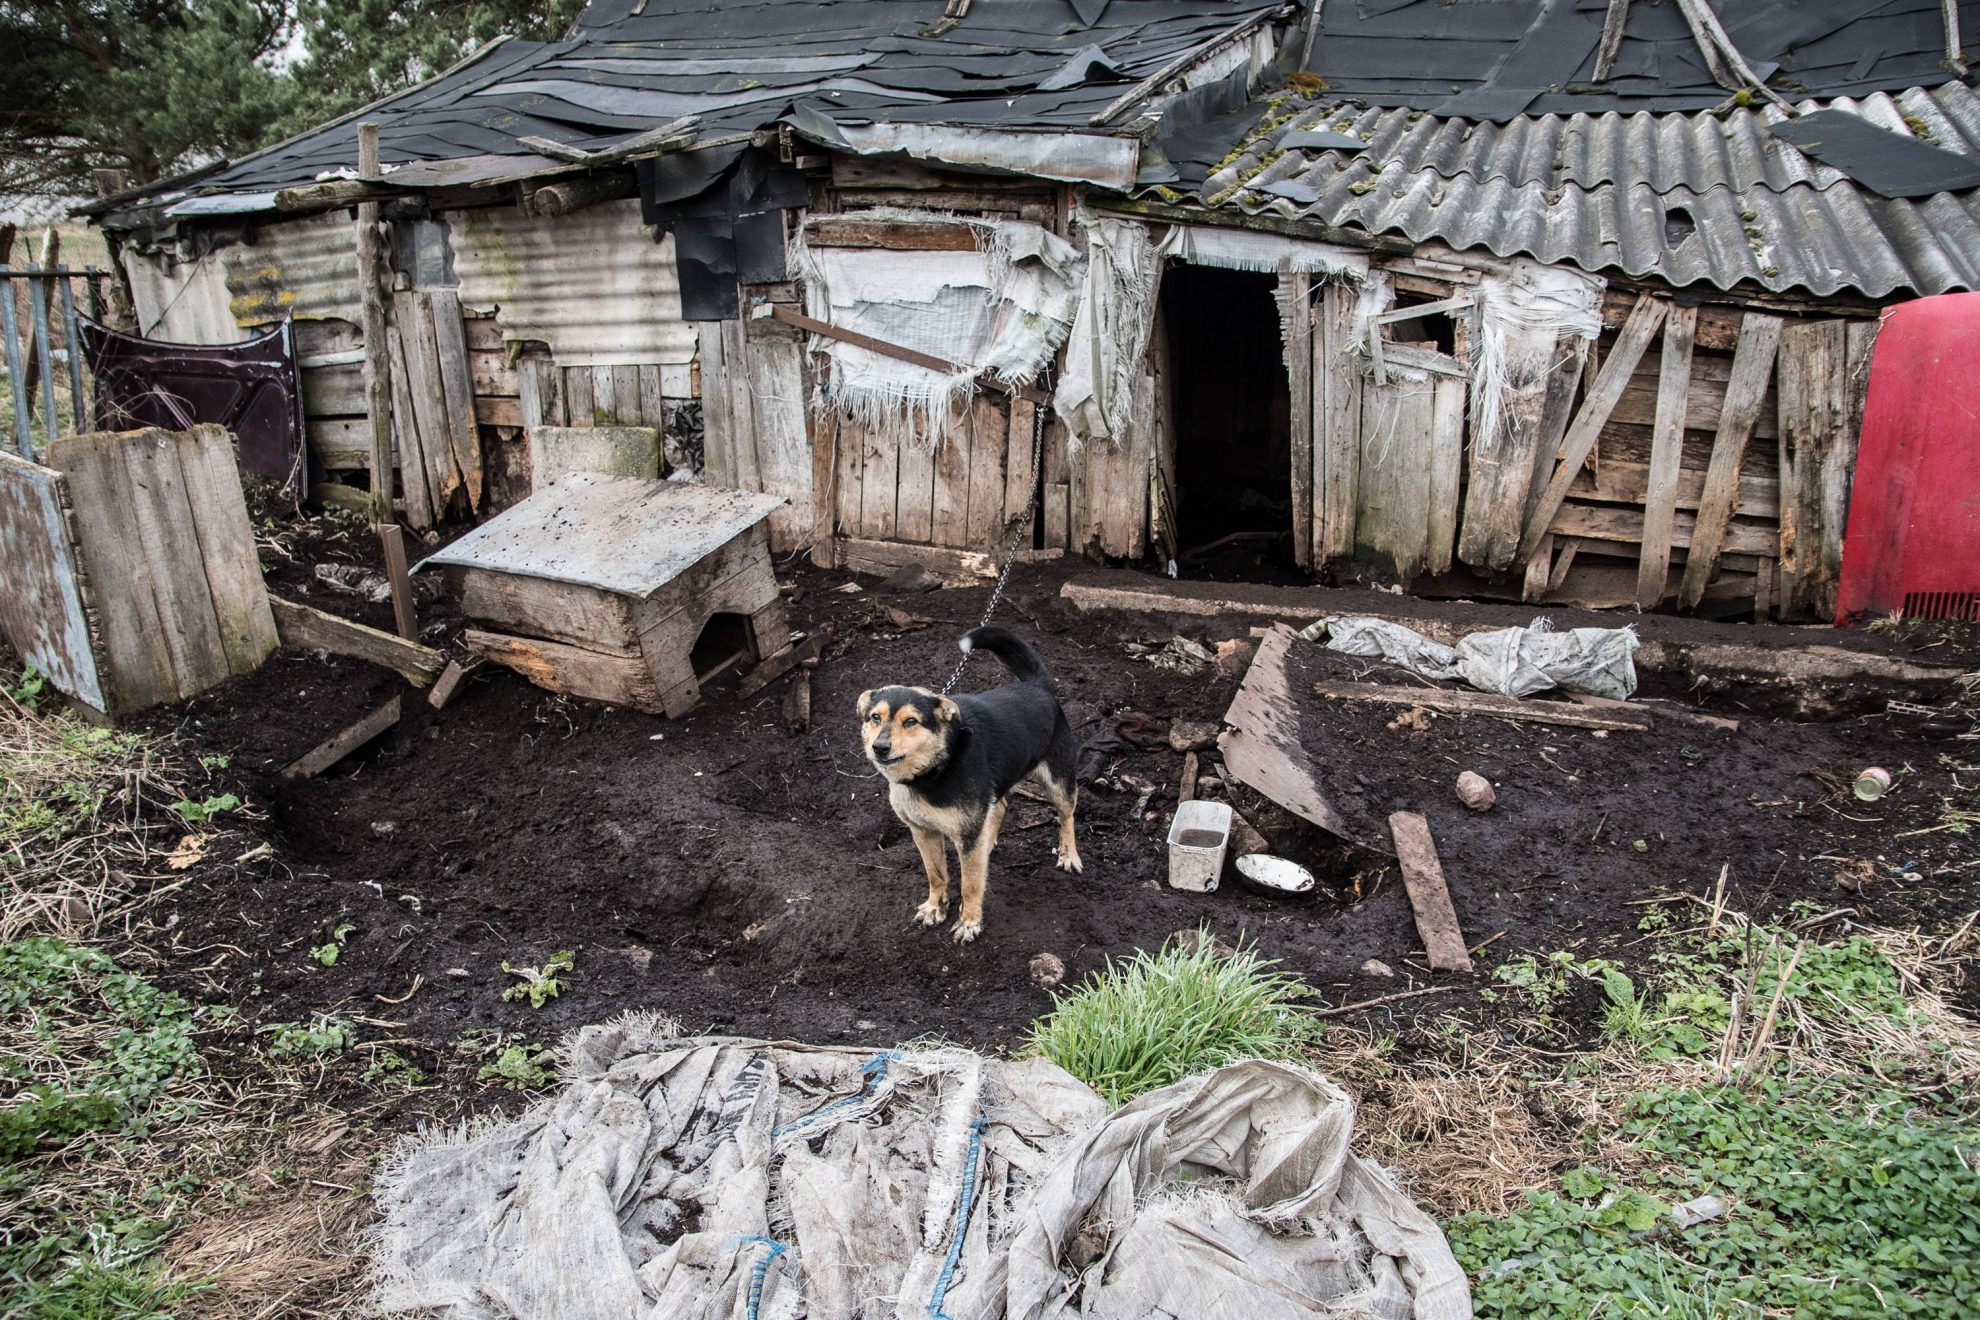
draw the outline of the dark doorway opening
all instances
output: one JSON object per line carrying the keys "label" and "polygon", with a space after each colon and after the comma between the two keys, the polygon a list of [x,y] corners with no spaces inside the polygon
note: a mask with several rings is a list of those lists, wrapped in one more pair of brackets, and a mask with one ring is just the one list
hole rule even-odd
{"label": "dark doorway opening", "polygon": [[1279,329],[1275,275],[1175,264],[1164,273],[1160,297],[1168,344],[1167,377],[1174,442],[1178,536],[1184,574],[1216,576],[1254,575],[1261,569],[1293,566],[1292,506],[1290,484],[1290,398]]}
{"label": "dark doorway opening", "polygon": [[698,681],[706,684],[730,669],[754,659],[750,644],[747,618],[739,614],[719,612],[711,616],[691,651],[690,663]]}

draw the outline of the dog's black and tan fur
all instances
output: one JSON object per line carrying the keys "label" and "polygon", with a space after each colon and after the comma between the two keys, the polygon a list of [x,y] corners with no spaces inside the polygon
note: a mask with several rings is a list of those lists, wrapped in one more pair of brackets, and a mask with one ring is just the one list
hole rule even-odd
{"label": "dog's black and tan fur", "polygon": [[1077,743],[1056,698],[1052,680],[1036,650],[1008,630],[984,626],[961,639],[964,652],[980,649],[997,655],[1018,681],[985,692],[949,698],[920,687],[892,686],[866,691],[857,702],[868,757],[890,782],[890,805],[914,836],[928,879],[928,897],[914,914],[923,925],[937,925],[946,917],[949,879],[945,840],[956,848],[961,870],[961,907],[952,935],[958,943],[973,940],[981,932],[988,861],[1005,815],[1008,794],[1027,777],[1042,786],[1059,819],[1058,868],[1071,872],[1083,870],[1075,840]]}

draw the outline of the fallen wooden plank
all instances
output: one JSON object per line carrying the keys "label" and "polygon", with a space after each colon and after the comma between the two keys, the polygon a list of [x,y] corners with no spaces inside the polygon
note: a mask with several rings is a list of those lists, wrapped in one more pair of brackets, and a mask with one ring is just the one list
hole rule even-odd
{"label": "fallen wooden plank", "polygon": [[1462,715],[1477,715],[1595,729],[1643,731],[1649,728],[1648,720],[1615,714],[1600,714],[1587,709],[1558,702],[1515,699],[1495,694],[1461,689],[1421,688],[1409,686],[1327,681],[1314,684],[1316,693],[1329,699],[1415,706]]}
{"label": "fallen wooden plank", "polygon": [[324,651],[367,661],[398,672],[417,687],[432,685],[445,667],[445,657],[438,651],[367,626],[270,594],[269,603],[282,644],[292,648]]}
{"label": "fallen wooden plank", "polygon": [[1569,692],[1568,697],[1578,704],[1597,710],[1625,711],[1650,714],[1658,718],[1664,718],[1737,732],[1741,726],[1739,720],[1695,711],[1667,700],[1649,699],[1634,703],[1599,697],[1590,694]]}
{"label": "fallen wooden plank", "polygon": [[1197,752],[1187,752],[1184,757],[1178,792],[1178,803],[1194,800],[1199,774],[1199,760]]}
{"label": "fallen wooden plank", "polygon": [[537,686],[555,692],[627,706],[654,714],[666,713],[663,698],[652,673],[643,659],[607,655],[552,641],[508,636],[469,628],[462,633],[462,641],[471,651],[518,673]]}
{"label": "fallen wooden plank", "polygon": [[1355,833],[1341,817],[1321,789],[1299,735],[1298,715],[1286,673],[1287,654],[1296,636],[1290,628],[1276,625],[1259,645],[1258,652],[1224,719],[1229,727],[1218,739],[1226,774],[1314,824],[1338,836],[1377,851],[1389,851],[1382,840]]}
{"label": "fallen wooden plank", "polygon": [[358,721],[317,746],[282,769],[280,777],[286,780],[313,777],[330,768],[399,722],[402,712],[402,697],[395,694],[391,699]]}
{"label": "fallen wooden plank", "polygon": [[[843,537],[838,540],[837,555],[840,566],[852,572],[886,576],[911,563],[920,565],[953,585],[982,585],[998,576],[1000,561],[991,554],[949,547],[850,537]],[[1021,549],[1014,556],[1019,563],[1061,559],[1065,553],[1059,549]]]}
{"label": "fallen wooden plank", "polygon": [[739,699],[748,699],[804,661],[816,658],[822,649],[824,638],[823,633],[816,633],[800,645],[787,647],[763,661],[740,680],[737,694]]}
{"label": "fallen wooden plank", "polygon": [[1472,972],[1472,964],[1447,887],[1436,848],[1425,817],[1417,813],[1400,811],[1390,814],[1389,823],[1416,923],[1432,970]]}
{"label": "fallen wooden plank", "polygon": [[782,715],[787,726],[795,733],[804,733],[809,730],[812,716],[812,701],[811,668],[800,666],[794,680],[787,690],[782,706]]}

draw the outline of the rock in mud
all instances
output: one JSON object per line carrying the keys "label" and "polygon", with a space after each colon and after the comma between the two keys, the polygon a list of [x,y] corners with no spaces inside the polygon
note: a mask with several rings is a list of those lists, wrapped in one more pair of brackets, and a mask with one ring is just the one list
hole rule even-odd
{"label": "rock in mud", "polygon": [[1030,978],[1033,984],[1042,989],[1050,990],[1063,983],[1066,970],[1062,960],[1052,952],[1041,952],[1031,959],[1029,965]]}
{"label": "rock in mud", "polygon": [[1217,725],[1208,722],[1176,721],[1169,728],[1168,741],[1171,748],[1179,753],[1198,752],[1206,750],[1215,745],[1219,730]]}
{"label": "rock in mud", "polygon": [[1496,793],[1489,781],[1475,772],[1467,770],[1461,773],[1456,780],[1456,795],[1466,807],[1474,811],[1482,812],[1490,810],[1496,802]]}

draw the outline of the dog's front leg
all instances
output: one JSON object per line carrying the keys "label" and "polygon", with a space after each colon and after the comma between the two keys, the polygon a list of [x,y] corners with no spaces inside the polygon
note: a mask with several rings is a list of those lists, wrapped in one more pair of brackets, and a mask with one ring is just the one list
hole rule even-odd
{"label": "dog's front leg", "polygon": [[928,884],[928,894],[925,902],[915,910],[915,920],[924,925],[937,925],[945,919],[949,881],[947,856],[944,836],[938,832],[911,825],[911,832],[923,862]]}
{"label": "dog's front leg", "polygon": [[971,843],[960,851],[961,905],[958,920],[953,929],[953,938],[958,944],[972,941],[981,933],[983,918],[983,905],[987,884],[987,868],[997,833],[994,822],[1001,822],[1001,811],[996,811]]}

